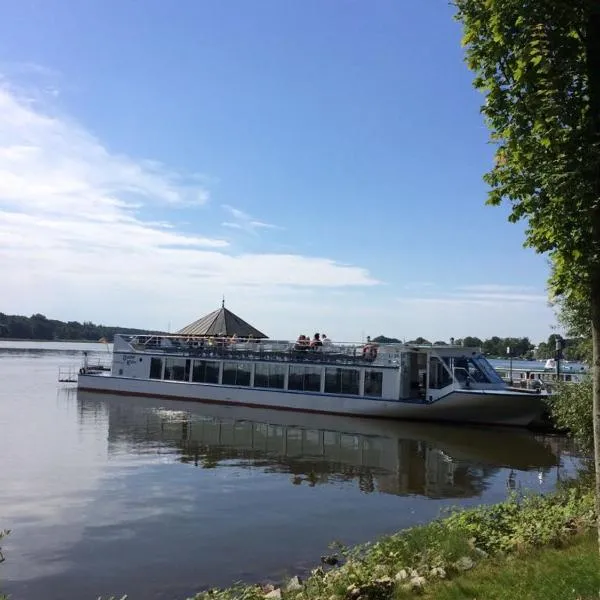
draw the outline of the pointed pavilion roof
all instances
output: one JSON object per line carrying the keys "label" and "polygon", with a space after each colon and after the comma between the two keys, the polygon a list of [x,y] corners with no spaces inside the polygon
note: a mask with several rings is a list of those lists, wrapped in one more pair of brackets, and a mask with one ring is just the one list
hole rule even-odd
{"label": "pointed pavilion roof", "polygon": [[246,338],[251,336],[254,338],[267,338],[267,336],[227,309],[223,300],[221,308],[217,309],[176,332],[180,335],[219,336],[235,336]]}

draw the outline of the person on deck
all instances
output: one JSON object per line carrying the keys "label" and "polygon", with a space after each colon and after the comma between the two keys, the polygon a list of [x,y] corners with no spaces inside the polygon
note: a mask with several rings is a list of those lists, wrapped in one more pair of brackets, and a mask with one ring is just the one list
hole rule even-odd
{"label": "person on deck", "polygon": [[313,340],[311,341],[310,346],[311,348],[315,349],[319,348],[323,346],[323,343],[320,338],[320,334],[315,332]]}
{"label": "person on deck", "polygon": [[298,338],[295,345],[295,350],[306,350],[308,347],[310,343],[308,339],[307,339],[305,335],[301,334]]}
{"label": "person on deck", "polygon": [[369,360],[373,361],[377,356],[378,352],[377,343],[372,342],[370,336],[367,336],[366,344],[364,345],[362,350],[363,358]]}

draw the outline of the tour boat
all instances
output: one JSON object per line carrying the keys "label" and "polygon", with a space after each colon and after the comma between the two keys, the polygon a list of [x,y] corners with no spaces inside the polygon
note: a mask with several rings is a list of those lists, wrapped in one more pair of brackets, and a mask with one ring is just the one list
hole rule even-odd
{"label": "tour boat", "polygon": [[329,343],[315,346],[304,346],[294,342],[252,338],[246,339],[200,335],[181,330],[177,335],[115,335],[111,371],[97,370],[84,361],[77,380],[79,390],[274,409],[367,417],[526,426],[538,418],[544,409],[543,394],[536,391],[511,388],[477,349],[448,345],[438,345]]}

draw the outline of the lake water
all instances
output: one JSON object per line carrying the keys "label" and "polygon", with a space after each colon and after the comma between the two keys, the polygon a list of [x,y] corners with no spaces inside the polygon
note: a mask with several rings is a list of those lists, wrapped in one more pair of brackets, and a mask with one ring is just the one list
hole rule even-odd
{"label": "lake water", "polygon": [[437,517],[443,507],[503,501],[509,488],[552,491],[558,479],[573,474],[579,461],[562,438],[537,436],[525,431],[402,423],[311,415],[79,393],[57,383],[58,368],[79,363],[84,349],[102,358],[107,348],[99,344],[77,344],[0,342],[0,419],[2,466],[0,473],[0,527],[13,530],[2,544],[7,561],[0,566],[0,589],[17,600],[81,600],[127,593],[130,600],[179,600],[209,586],[230,584],[235,581],[273,581],[314,567],[334,539],[351,545]]}

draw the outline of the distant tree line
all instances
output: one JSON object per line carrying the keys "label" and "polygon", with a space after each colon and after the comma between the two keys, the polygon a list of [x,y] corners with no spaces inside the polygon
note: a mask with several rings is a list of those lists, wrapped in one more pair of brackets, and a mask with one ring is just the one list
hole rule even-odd
{"label": "distant tree line", "polygon": [[[542,342],[536,346],[527,337],[519,338],[513,337],[503,338],[496,336],[485,340],[472,336],[454,339],[454,344],[468,347],[481,348],[482,352],[487,356],[502,358],[509,356],[507,349],[510,349],[510,356],[514,358],[531,359],[543,359],[554,358],[556,353],[556,341],[560,336],[553,334],[548,337],[548,342]],[[576,361],[584,360],[589,357],[588,341],[583,338],[564,339],[564,348],[561,355],[564,359]],[[436,341],[432,342],[422,337],[405,342],[408,344],[423,345],[449,345],[447,341]],[[380,335],[372,340],[378,343],[402,343],[399,339]]]}
{"label": "distant tree line", "polygon": [[[151,333],[160,334],[164,332],[98,325],[87,321],[82,323],[75,321],[65,322],[48,318],[42,314],[35,314],[30,317],[0,313],[0,339],[43,340],[98,341],[104,339],[112,343],[115,334],[120,333],[144,334]],[[469,347],[481,348],[486,356],[506,358],[508,347],[513,358],[534,359],[545,359],[555,357],[556,339],[559,335],[551,334],[546,342],[542,342],[536,346],[527,338],[502,338],[495,336],[485,340],[471,336],[455,339],[454,344]],[[562,355],[567,360],[585,360],[589,358],[589,339],[577,338],[564,339],[565,345]],[[430,341],[422,337],[418,337],[405,343],[409,344],[441,346],[450,343],[445,341]],[[378,343],[403,343],[400,339],[381,335],[372,339]]]}
{"label": "distant tree line", "polygon": [[104,338],[109,342],[113,341],[114,335],[118,333],[133,333],[137,334],[150,333],[161,333],[137,329],[99,325],[87,321],[82,323],[75,321],[65,322],[48,318],[42,314],[35,314],[30,317],[0,313],[0,339],[43,340],[99,341]]}

